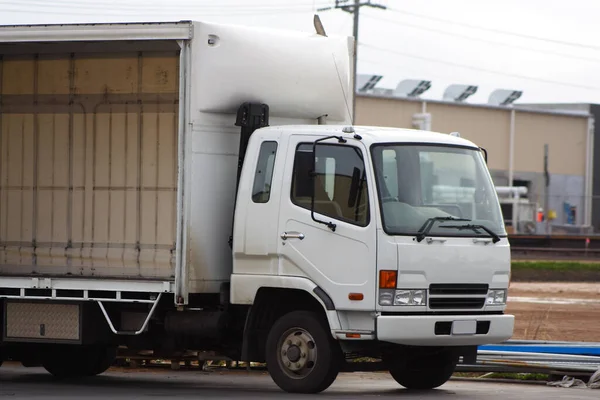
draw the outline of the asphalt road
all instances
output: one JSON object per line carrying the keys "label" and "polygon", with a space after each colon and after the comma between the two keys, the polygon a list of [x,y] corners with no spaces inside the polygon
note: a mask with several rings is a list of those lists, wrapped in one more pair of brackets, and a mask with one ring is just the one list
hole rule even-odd
{"label": "asphalt road", "polygon": [[150,370],[142,371],[112,370],[100,376],[76,383],[65,383],[55,382],[52,377],[40,368],[23,368],[17,365],[5,365],[0,368],[0,399],[112,399],[213,399],[233,398],[254,399],[277,398],[334,398],[353,399],[366,397],[416,399],[447,399],[451,398],[470,400],[518,399],[522,400],[575,399],[598,399],[599,390],[554,388],[538,384],[473,382],[469,381],[453,380],[436,390],[428,392],[410,392],[401,388],[385,373],[371,374],[364,373],[342,374],[330,389],[318,395],[292,395],[281,392],[265,373]]}

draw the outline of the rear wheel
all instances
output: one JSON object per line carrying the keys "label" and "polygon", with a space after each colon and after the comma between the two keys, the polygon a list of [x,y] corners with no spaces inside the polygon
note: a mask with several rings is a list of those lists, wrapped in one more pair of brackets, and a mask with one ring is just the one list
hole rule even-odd
{"label": "rear wheel", "polygon": [[111,347],[98,346],[82,347],[75,346],[71,347],[57,349],[49,353],[42,364],[45,369],[54,376],[59,379],[78,378],[94,376],[101,374],[107,370],[112,364],[116,358],[116,347]]}
{"label": "rear wheel", "polygon": [[314,312],[302,311],[294,311],[283,316],[274,324],[269,333],[266,344],[266,358],[268,371],[276,384],[284,391],[294,393],[318,393],[328,388],[335,380],[340,370],[343,359],[340,346],[332,337],[325,321]]}
{"label": "rear wheel", "polygon": [[424,390],[437,388],[447,382],[451,377],[455,370],[458,360],[458,355],[451,351],[447,350],[442,350],[436,353],[423,355],[418,355],[418,351],[403,354],[391,353],[384,355],[384,361],[392,377],[401,385],[408,389],[415,389]]}

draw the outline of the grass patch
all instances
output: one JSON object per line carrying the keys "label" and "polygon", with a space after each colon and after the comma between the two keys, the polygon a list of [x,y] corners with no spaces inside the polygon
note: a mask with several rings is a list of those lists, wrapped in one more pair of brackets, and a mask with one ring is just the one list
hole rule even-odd
{"label": "grass patch", "polygon": [[455,377],[468,378],[475,379],[479,378],[494,379],[512,380],[525,381],[548,381],[550,376],[546,374],[534,373],[482,373],[476,372],[474,373],[460,372],[452,375]]}
{"label": "grass patch", "polygon": [[546,374],[532,373],[492,373],[488,375],[487,374],[486,378],[495,379],[504,379],[526,381],[548,381],[550,376]]}
{"label": "grass patch", "polygon": [[540,261],[532,260],[530,261],[520,260],[512,262],[512,280],[516,282],[550,282],[554,281],[567,282],[596,282],[600,281],[600,262],[570,261],[566,260],[548,261]]}
{"label": "grass patch", "polygon": [[600,262],[585,262],[563,261],[537,261],[533,260],[531,261],[512,261],[511,265],[513,270],[536,270],[559,271],[600,271]]}

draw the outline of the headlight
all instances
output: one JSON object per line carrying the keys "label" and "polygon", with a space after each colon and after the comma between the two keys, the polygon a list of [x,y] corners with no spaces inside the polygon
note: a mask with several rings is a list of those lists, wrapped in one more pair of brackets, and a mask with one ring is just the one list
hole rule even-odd
{"label": "headlight", "polygon": [[408,290],[397,290],[395,294],[394,303],[396,305],[406,305],[410,304],[411,298],[411,292]]}
{"label": "headlight", "polygon": [[394,299],[394,290],[392,289],[381,289],[379,293],[379,304],[383,306],[389,306],[393,305]]}
{"label": "headlight", "polygon": [[420,289],[416,290],[406,290],[402,289],[398,290],[392,290],[388,289],[382,290],[380,288],[379,297],[379,304],[383,306],[389,306],[393,305],[400,306],[422,306],[426,305],[427,294],[425,290]]}
{"label": "headlight", "polygon": [[501,289],[503,290],[490,290],[488,293],[487,299],[486,300],[486,304],[491,305],[502,305],[506,304],[506,298],[507,298],[505,289]]}

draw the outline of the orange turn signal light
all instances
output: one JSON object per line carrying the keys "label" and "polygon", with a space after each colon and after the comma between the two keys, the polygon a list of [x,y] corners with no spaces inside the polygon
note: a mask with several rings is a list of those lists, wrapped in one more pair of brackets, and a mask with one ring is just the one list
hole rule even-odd
{"label": "orange turn signal light", "polygon": [[389,270],[381,270],[379,276],[379,288],[382,289],[395,289],[397,285],[397,271]]}
{"label": "orange turn signal light", "polygon": [[348,338],[352,338],[357,339],[361,338],[361,334],[353,333],[346,333],[345,337],[346,336]]}
{"label": "orange turn signal light", "polygon": [[356,301],[361,301],[365,298],[364,297],[363,293],[350,293],[348,296],[349,300]]}

